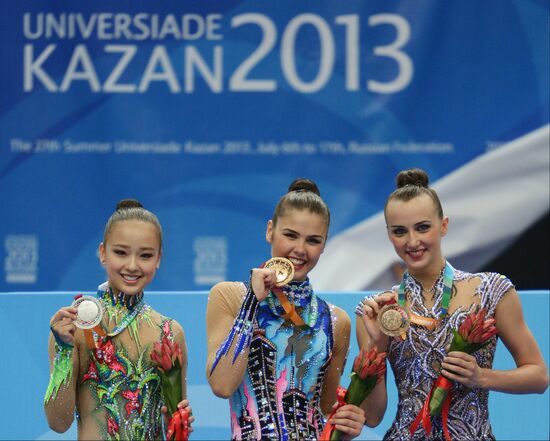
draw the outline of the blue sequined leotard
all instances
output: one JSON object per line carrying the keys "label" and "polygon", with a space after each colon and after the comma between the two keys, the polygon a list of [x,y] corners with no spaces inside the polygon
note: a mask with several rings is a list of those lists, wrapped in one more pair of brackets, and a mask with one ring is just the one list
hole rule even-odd
{"label": "blue sequined leotard", "polygon": [[[285,293],[307,325],[307,329],[301,329],[280,317],[284,312],[277,298],[271,292],[266,300],[250,307],[249,297],[255,295],[242,284],[233,284],[241,290],[243,306],[233,328],[242,334],[247,327],[246,320],[250,318],[249,352],[246,372],[242,382],[230,398],[230,413],[233,439],[317,440],[324,426],[325,419],[320,406],[322,388],[333,350],[334,340],[331,306],[314,294],[308,280],[304,282],[294,282],[285,289]],[[218,351],[217,358],[224,356],[233,336],[233,331]],[[255,310],[253,315],[242,310],[247,307]],[[235,357],[230,352],[228,356]]]}

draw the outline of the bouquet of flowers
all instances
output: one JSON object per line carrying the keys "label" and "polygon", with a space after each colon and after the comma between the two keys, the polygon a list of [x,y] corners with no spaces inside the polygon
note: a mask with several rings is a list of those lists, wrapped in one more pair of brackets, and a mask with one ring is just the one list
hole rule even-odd
{"label": "bouquet of flowers", "polygon": [[[452,329],[453,338],[448,352],[459,351],[471,354],[486,345],[489,341],[497,332],[495,324],[495,319],[485,319],[487,314],[487,310],[483,308],[477,312],[473,312],[468,315],[457,331]],[[447,421],[451,398],[452,381],[440,374],[427,397],[422,410],[410,427],[410,434],[414,434],[418,425],[421,421],[427,435],[431,433],[431,421],[430,417],[442,414],[442,419],[444,435],[447,441],[451,441],[450,435],[448,431]]]}
{"label": "bouquet of flowers", "polygon": [[[385,362],[386,356],[386,352],[378,353],[376,347],[367,352],[361,349],[359,354],[355,359],[352,370],[351,381],[347,389],[339,386],[337,392],[338,405],[332,412],[328,419],[329,421],[340,407],[346,404],[350,404],[360,406],[363,401],[374,388],[384,377],[386,370],[386,366]],[[336,429],[328,421],[320,437],[320,441],[336,441],[342,439],[343,433]]]}
{"label": "bouquet of flowers", "polygon": [[187,441],[189,435],[188,420],[188,414],[186,410],[177,407],[182,398],[181,370],[182,360],[182,352],[181,348],[177,343],[172,341],[165,335],[160,342],[155,343],[151,355],[151,359],[156,365],[161,382],[162,395],[169,412],[171,416],[168,423],[166,440]]}

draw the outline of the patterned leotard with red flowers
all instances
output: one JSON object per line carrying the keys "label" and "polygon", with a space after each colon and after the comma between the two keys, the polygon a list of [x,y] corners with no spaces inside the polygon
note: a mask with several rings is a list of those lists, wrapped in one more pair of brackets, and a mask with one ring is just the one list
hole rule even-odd
{"label": "patterned leotard with red flowers", "polygon": [[[160,380],[155,367],[150,358],[151,340],[160,341],[163,336],[172,337],[172,320],[162,317],[158,320],[151,318],[152,309],[143,302],[142,295],[134,297],[131,302],[122,302],[109,290],[97,294],[107,313],[103,323],[113,321],[116,326],[103,326],[107,329],[114,329],[117,333],[102,337],[94,333],[95,347],[82,354],[85,359],[84,371],[80,381],[79,394],[90,396],[93,404],[85,409],[79,406],[80,410],[92,415],[97,424],[97,430],[102,439],[162,439],[162,424]],[[133,319],[124,324],[124,318],[133,313]],[[143,346],[139,336],[146,336]]]}

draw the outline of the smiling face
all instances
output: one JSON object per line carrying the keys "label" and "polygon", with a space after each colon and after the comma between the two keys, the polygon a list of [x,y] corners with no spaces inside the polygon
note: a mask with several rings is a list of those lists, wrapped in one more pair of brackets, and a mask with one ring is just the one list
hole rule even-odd
{"label": "smiling face", "polygon": [[266,239],[272,246],[272,257],[284,257],[290,260],[294,264],[295,272],[294,280],[301,281],[305,280],[308,274],[316,265],[324,249],[328,231],[328,227],[325,218],[319,214],[313,213],[308,210],[288,209],[283,216],[279,217],[275,225],[271,219],[267,224]]}
{"label": "smiling face", "polygon": [[433,201],[426,193],[407,201],[393,199],[388,202],[385,212],[388,236],[397,254],[405,263],[410,273],[417,275],[436,273],[440,271],[444,263],[441,248],[441,238],[446,235],[448,227],[448,217],[440,218]]}
{"label": "smiling face", "polygon": [[152,280],[160,264],[161,257],[159,232],[156,226],[151,223],[137,220],[127,220],[115,223],[112,227],[105,242],[99,245],[100,259],[106,270],[110,286],[117,291],[130,295],[139,294]]}

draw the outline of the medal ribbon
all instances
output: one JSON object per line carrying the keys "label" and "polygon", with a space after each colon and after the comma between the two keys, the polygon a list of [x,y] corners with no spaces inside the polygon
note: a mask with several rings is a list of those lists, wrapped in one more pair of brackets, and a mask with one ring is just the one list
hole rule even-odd
{"label": "medal ribbon", "polygon": [[[119,334],[131,324],[134,319],[141,311],[144,305],[143,297],[142,295],[138,302],[129,313],[124,316],[121,321],[110,333],[106,333],[101,324],[101,323],[91,329],[83,330],[88,348],[92,349],[96,347],[95,340],[92,331],[103,337],[113,337]],[[103,301],[108,293],[112,299],[114,295],[110,287],[106,290],[98,290],[97,295],[100,300]]]}
{"label": "medal ribbon", "polygon": [[178,408],[173,414],[170,418],[167,429],[166,436],[166,440],[183,441],[187,441],[189,437],[189,425],[188,421],[189,417],[189,413],[187,409]]}
{"label": "medal ribbon", "polygon": [[[294,304],[292,304],[284,293],[281,287],[277,286],[273,286],[270,291],[275,294],[285,312],[285,313],[280,316],[285,319],[290,321],[303,330],[307,330],[309,327],[300,316],[296,311]],[[265,263],[260,266],[262,269],[265,265]]]}
{"label": "medal ribbon", "polygon": [[285,312],[285,313],[281,315],[285,320],[289,320],[297,326],[306,331],[309,327],[308,326],[296,311],[294,304],[291,303],[280,287],[273,287],[271,290],[275,295],[279,301]]}
{"label": "medal ribbon", "polygon": [[[116,325],[114,329],[109,333],[105,335],[109,337],[113,337],[119,334],[131,324],[134,319],[141,311],[144,305],[143,298],[142,295],[137,304],[135,304],[131,311],[123,317],[120,323]],[[114,298],[114,295],[109,287],[107,291],[99,290],[97,294],[100,299],[104,300],[107,293],[109,293],[111,298]]]}
{"label": "medal ribbon", "polygon": [[[446,263],[443,276],[443,289],[439,319],[425,317],[410,313],[411,318],[411,322],[425,327],[432,331],[436,327],[438,322],[444,318],[447,314],[450,301],[454,276],[454,269],[447,261]],[[399,304],[403,309],[405,306],[406,299],[405,292],[405,284],[406,280],[409,276],[408,271],[405,271],[402,280],[398,289],[398,300]]]}
{"label": "medal ribbon", "polygon": [[345,396],[348,390],[341,386],[338,386],[336,393],[337,399],[337,405],[332,411],[327,419],[327,422],[321,435],[319,441],[330,441],[331,436],[333,431],[335,430],[335,426],[330,422],[332,418],[338,409],[346,404],[345,400]]}
{"label": "medal ribbon", "polygon": [[448,390],[448,393],[444,400],[441,412],[443,433],[446,441],[452,441],[450,435],[448,428],[448,416],[452,394],[452,382],[448,379],[446,377],[440,376],[432,387],[425,401],[421,411],[414,420],[409,429],[411,436],[413,436],[420,422],[421,422],[427,436],[430,435],[432,428],[429,406],[434,390],[437,388]]}

